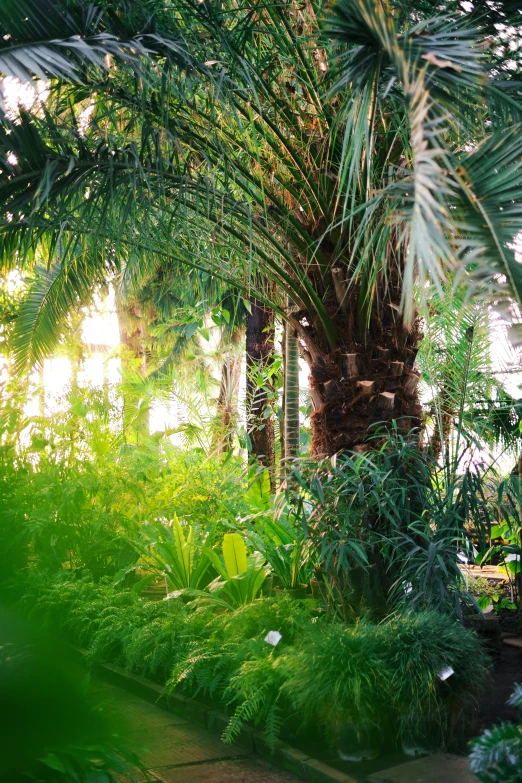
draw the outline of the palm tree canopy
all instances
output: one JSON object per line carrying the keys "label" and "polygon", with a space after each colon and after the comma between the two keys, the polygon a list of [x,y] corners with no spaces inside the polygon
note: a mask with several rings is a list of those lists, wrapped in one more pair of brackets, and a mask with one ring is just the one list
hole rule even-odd
{"label": "palm tree canopy", "polygon": [[[25,66],[18,76],[52,77],[47,103],[12,117],[4,111],[0,131],[0,252],[5,268],[36,259],[47,269],[22,312],[19,332],[19,367],[39,359],[56,341],[56,324],[108,274],[123,271],[136,286],[161,264],[197,268],[246,293],[261,280],[255,295],[284,315],[287,298],[296,304],[298,315],[289,315],[309,355],[364,337],[376,298],[413,322],[415,281],[443,284],[449,270],[462,270],[504,311],[522,303],[522,275],[511,244],[522,227],[522,151],[520,87],[493,43],[493,18],[486,5],[464,15],[455,3],[442,18],[432,4],[379,3],[374,0],[340,0],[333,8],[316,1],[298,4],[162,2],[124,3],[103,4],[86,14],[82,3],[52,3],[42,21],[35,2],[14,3],[9,28],[0,48],[0,71],[13,76],[13,58]],[[70,73],[39,51],[48,42],[54,54],[68,58]],[[506,19],[517,16],[507,3],[494,12]],[[71,45],[73,28],[79,32],[81,45]],[[31,20],[29,31],[19,22],[23,17]]]}

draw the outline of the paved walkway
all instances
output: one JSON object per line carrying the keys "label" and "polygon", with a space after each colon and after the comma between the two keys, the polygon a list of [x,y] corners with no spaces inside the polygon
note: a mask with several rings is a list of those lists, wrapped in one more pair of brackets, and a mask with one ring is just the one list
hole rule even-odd
{"label": "paved walkway", "polygon": [[224,745],[217,735],[212,735],[208,730],[201,728],[111,684],[103,682],[95,686],[96,695],[105,701],[123,723],[124,733],[136,742],[135,749],[153,780],[165,783],[298,783],[298,778],[278,769],[236,745]]}
{"label": "paved walkway", "polygon": [[[138,696],[106,682],[97,682],[93,689],[96,695],[117,717],[124,733],[134,744],[134,749],[148,771],[151,779],[157,783],[302,783],[297,777],[273,766],[263,759],[236,745],[224,745],[218,736],[146,701]],[[346,775],[339,771],[339,780],[348,781],[365,780],[374,783],[473,783],[478,780],[468,773],[468,759],[448,754],[436,755],[400,764],[368,775],[353,773]],[[313,783],[323,781],[323,775],[313,776]],[[122,776],[116,776],[117,781],[128,781]],[[144,776],[138,775],[137,783],[144,781]]]}

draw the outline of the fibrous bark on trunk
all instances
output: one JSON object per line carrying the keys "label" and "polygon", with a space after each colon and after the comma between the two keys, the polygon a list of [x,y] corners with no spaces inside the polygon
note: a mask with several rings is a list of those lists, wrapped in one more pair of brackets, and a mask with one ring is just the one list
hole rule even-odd
{"label": "fibrous bark on trunk", "polygon": [[399,274],[377,287],[371,298],[370,314],[364,327],[358,326],[355,312],[358,302],[359,290],[357,285],[350,287],[337,267],[330,287],[325,293],[323,301],[336,328],[338,344],[335,350],[330,349],[317,315],[302,310],[290,316],[299,336],[300,349],[310,368],[310,394],[314,410],[312,414],[312,453],[318,457],[329,456],[346,449],[364,452],[376,442],[375,434],[380,423],[384,426],[395,420],[400,432],[405,433],[419,426],[422,410],[418,400],[417,385],[420,373],[415,369],[415,359],[421,335],[419,319],[414,320],[408,329],[400,313],[401,289]]}

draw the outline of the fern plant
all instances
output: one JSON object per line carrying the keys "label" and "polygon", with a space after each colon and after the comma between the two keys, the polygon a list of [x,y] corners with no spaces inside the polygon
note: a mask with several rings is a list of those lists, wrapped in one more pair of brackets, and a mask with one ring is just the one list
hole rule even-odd
{"label": "fern plant", "polygon": [[[233,740],[246,719],[262,727],[269,742],[273,744],[279,731],[291,720],[326,736],[334,743],[344,722],[373,723],[382,731],[391,724],[395,739],[405,730],[411,731],[419,715],[439,713],[443,716],[441,730],[449,731],[448,715],[480,688],[488,664],[476,636],[447,616],[436,612],[407,613],[377,624],[367,620],[346,626],[334,615],[319,611],[314,600],[297,601],[290,598],[262,598],[218,614],[214,606],[188,605],[178,600],[148,602],[134,592],[65,573],[55,577],[39,574],[26,575],[22,605],[49,628],[58,629],[87,648],[91,660],[111,660],[134,672],[161,679],[170,673],[166,687],[201,696],[227,712],[231,718],[223,738]],[[265,641],[268,631],[278,631],[282,637],[275,647]],[[449,666],[455,673],[443,682],[438,675]]]}

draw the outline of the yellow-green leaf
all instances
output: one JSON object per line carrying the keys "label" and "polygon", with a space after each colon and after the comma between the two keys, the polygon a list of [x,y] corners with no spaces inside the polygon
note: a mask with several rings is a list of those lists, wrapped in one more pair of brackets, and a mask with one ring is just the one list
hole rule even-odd
{"label": "yellow-green leaf", "polygon": [[236,533],[229,533],[224,536],[223,543],[223,554],[225,565],[229,578],[245,573],[247,570],[247,550],[244,541],[240,534]]}

